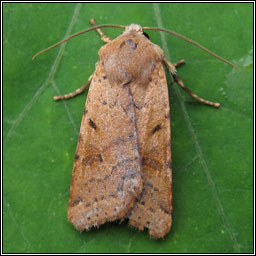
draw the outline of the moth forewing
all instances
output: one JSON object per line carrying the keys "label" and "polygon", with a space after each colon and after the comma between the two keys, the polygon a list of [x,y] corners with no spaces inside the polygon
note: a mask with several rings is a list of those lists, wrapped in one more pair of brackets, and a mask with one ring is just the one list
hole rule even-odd
{"label": "moth forewing", "polygon": [[[172,195],[171,185],[172,181],[171,169],[170,126],[170,113],[168,97],[168,91],[164,69],[162,63],[164,55],[160,47],[150,42],[142,33],[133,30],[129,30],[120,36],[100,49],[99,53],[104,62],[104,69],[111,84],[117,88],[128,87],[130,91],[135,111],[135,124],[137,132],[139,153],[140,154],[143,182],[143,190],[134,207],[128,215],[131,225],[142,229],[147,226],[151,235],[156,238],[164,236],[169,230],[171,225]],[[123,108],[125,114],[127,109]]]}
{"label": "moth forewing", "polygon": [[129,217],[129,224],[140,229],[148,228],[151,236],[155,238],[163,237],[170,229],[172,221],[172,190],[171,147],[170,124],[170,112],[168,94],[168,89],[166,81],[164,69],[161,61],[156,61],[155,68],[152,73],[150,81],[147,85],[141,88],[139,84],[134,90],[134,100],[138,106],[136,109],[136,123],[138,134],[140,153],[142,160],[143,186],[143,191],[139,201],[137,201]]}
{"label": "moth forewing", "polygon": [[[73,170],[69,201],[68,218],[78,230],[88,229],[94,226],[98,226],[106,222],[124,218],[128,211],[132,208],[136,198],[142,192],[142,183],[140,158],[137,141],[137,135],[135,119],[135,111],[128,87],[114,86],[110,83],[104,68],[103,60],[100,60],[97,65],[96,70],[93,76],[86,102],[83,116],[80,131]],[[126,112],[122,111],[126,108]]]}
{"label": "moth forewing", "polygon": [[148,40],[144,35],[133,30],[129,30],[114,40],[102,47],[99,51],[100,58],[92,80],[83,117],[73,172],[69,209],[69,220],[79,229],[87,229],[94,225],[98,225],[102,223],[126,216],[130,218],[130,224],[141,229],[147,226],[152,237],[162,237],[169,231],[171,223],[172,198],[171,189],[171,168],[170,129],[168,93],[164,70],[162,65],[163,53],[159,47]]}

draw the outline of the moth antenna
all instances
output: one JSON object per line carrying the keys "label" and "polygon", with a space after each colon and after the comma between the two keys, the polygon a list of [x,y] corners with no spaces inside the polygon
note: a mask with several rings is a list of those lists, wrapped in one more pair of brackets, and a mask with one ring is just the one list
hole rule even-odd
{"label": "moth antenna", "polygon": [[68,37],[45,49],[40,51],[32,57],[32,61],[33,60],[38,56],[43,53],[63,43],[64,43],[72,38],[77,36],[91,31],[96,30],[100,28],[110,27],[115,28],[124,28],[127,26],[120,25],[106,24],[102,24],[104,25],[100,25],[92,27],[76,33]]}
{"label": "moth antenna", "polygon": [[238,67],[234,64],[223,58],[217,55],[193,40],[185,37],[184,36],[173,31],[162,28],[150,27],[144,27],[141,29],[146,30],[151,30],[162,31],[170,34],[174,36],[184,40],[196,46],[202,50],[213,56],[222,61],[232,66],[240,71],[241,71],[239,67]]}

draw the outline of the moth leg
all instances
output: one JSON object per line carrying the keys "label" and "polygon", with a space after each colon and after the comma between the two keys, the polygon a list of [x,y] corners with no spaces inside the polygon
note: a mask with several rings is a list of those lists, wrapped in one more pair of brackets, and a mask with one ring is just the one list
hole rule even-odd
{"label": "moth leg", "polygon": [[[105,41],[103,42],[110,43],[108,42],[112,41],[112,39],[104,34],[101,29],[96,29],[96,30],[99,34],[101,38],[101,40]],[[97,25],[94,19],[91,19],[90,22],[93,26],[97,26]]]}
{"label": "moth leg", "polygon": [[91,82],[92,78],[93,75],[91,75],[86,83],[81,87],[70,93],[64,95],[58,96],[54,96],[53,100],[54,99],[56,101],[66,99],[72,98],[78,95],[79,93],[80,95]]}
{"label": "moth leg", "polygon": [[[175,68],[177,68],[184,64],[185,64],[185,60],[183,59],[179,61],[178,62],[173,64]],[[171,86],[176,82],[174,80],[168,85]]]}
{"label": "moth leg", "polygon": [[183,82],[180,78],[176,73],[176,69],[177,65],[179,62],[176,64],[176,67],[169,61],[164,57],[163,61],[171,73],[174,80],[180,87],[188,93],[191,97],[204,104],[212,106],[218,108],[220,105],[220,103],[212,102],[204,99],[198,96],[185,86]]}
{"label": "moth leg", "polygon": [[177,68],[182,65],[185,64],[185,60],[183,59],[179,61],[178,62],[173,64],[175,68]]}
{"label": "moth leg", "polygon": [[[178,62],[173,64],[174,67],[177,68],[184,64],[185,64],[185,60],[183,59],[179,61]],[[176,81],[172,81],[170,85],[169,83],[169,86],[172,86],[175,82]]]}

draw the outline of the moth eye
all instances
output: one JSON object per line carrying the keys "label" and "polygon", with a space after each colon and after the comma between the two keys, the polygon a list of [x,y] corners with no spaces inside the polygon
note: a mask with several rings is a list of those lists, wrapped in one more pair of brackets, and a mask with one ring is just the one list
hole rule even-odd
{"label": "moth eye", "polygon": [[143,35],[147,38],[150,39],[148,34],[144,32],[143,31]]}

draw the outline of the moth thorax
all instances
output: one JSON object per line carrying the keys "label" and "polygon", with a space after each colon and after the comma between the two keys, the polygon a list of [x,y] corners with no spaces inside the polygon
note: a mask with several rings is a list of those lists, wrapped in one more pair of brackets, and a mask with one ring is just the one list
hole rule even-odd
{"label": "moth thorax", "polygon": [[129,32],[130,31],[141,32],[142,34],[143,30],[142,27],[140,25],[136,24],[132,24],[128,26],[125,28],[125,31]]}

